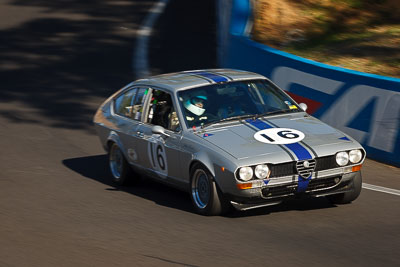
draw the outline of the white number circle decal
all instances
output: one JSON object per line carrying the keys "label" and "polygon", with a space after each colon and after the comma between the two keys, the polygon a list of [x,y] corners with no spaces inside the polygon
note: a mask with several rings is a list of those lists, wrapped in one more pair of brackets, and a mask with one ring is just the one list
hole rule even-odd
{"label": "white number circle decal", "polygon": [[160,174],[164,176],[168,175],[168,169],[166,157],[165,147],[163,143],[158,141],[154,142],[149,141],[148,150],[149,159],[151,163],[153,169],[157,171]]}
{"label": "white number circle decal", "polygon": [[285,128],[269,128],[271,129],[266,129],[259,131],[254,134],[254,137],[257,141],[269,144],[289,144],[298,142],[304,139],[305,135],[301,132],[297,130],[293,129]]}

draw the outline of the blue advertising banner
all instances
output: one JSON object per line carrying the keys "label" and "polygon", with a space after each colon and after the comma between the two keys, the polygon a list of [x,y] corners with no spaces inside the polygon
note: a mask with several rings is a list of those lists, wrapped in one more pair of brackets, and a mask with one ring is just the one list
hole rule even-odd
{"label": "blue advertising banner", "polygon": [[350,135],[361,143],[367,151],[368,157],[388,163],[400,166],[400,107],[400,79],[368,74],[328,65],[309,60],[277,50],[250,40],[245,34],[251,8],[249,0],[233,0],[232,5],[229,40],[221,66],[226,67],[247,70],[259,73],[269,78],[292,96],[296,101],[306,103],[309,107],[307,111],[312,115]]}

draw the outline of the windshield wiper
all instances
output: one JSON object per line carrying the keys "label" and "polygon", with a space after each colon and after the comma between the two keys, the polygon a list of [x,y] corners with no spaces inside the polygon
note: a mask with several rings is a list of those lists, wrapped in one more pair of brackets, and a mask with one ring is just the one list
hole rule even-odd
{"label": "windshield wiper", "polygon": [[281,109],[283,110],[279,110],[271,111],[259,114],[254,115],[254,119],[259,119],[257,118],[263,117],[269,115],[280,114],[293,112],[297,112],[299,110],[295,109]]}
{"label": "windshield wiper", "polygon": [[251,118],[254,120],[259,119],[257,118],[263,117],[268,115],[279,114],[294,112],[298,112],[298,110],[296,109],[281,109],[283,110],[279,110],[271,111],[259,114],[252,114],[240,115],[226,118],[210,122],[203,125],[200,127],[203,129],[211,125],[216,124],[223,122],[229,121],[240,120],[244,119]]}
{"label": "windshield wiper", "polygon": [[253,114],[248,114],[244,115],[241,115],[225,118],[211,122],[205,124],[200,127],[203,129],[211,125],[216,124],[223,122],[238,120],[246,119],[247,118],[252,118],[256,116]]}

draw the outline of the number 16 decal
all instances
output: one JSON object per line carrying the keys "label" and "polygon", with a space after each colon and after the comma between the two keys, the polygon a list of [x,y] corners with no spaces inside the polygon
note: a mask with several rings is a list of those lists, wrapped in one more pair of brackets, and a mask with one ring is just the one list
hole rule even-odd
{"label": "number 16 decal", "polygon": [[266,129],[259,131],[254,134],[254,137],[257,141],[269,144],[289,144],[298,142],[304,139],[305,135],[300,131],[294,129],[284,128],[269,128],[271,129]]}
{"label": "number 16 decal", "polygon": [[165,176],[168,174],[168,169],[166,157],[165,149],[164,145],[160,142],[149,142],[148,149],[149,160],[150,160],[153,169],[157,171],[160,175]]}

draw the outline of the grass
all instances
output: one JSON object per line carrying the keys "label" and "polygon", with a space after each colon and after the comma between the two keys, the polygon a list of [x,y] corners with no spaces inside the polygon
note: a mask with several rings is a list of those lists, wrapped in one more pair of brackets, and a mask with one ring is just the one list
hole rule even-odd
{"label": "grass", "polygon": [[283,0],[257,0],[254,15],[253,39],[257,41],[287,52],[320,62],[369,73],[395,77],[400,77],[400,17],[399,13],[400,1],[395,0]]}

